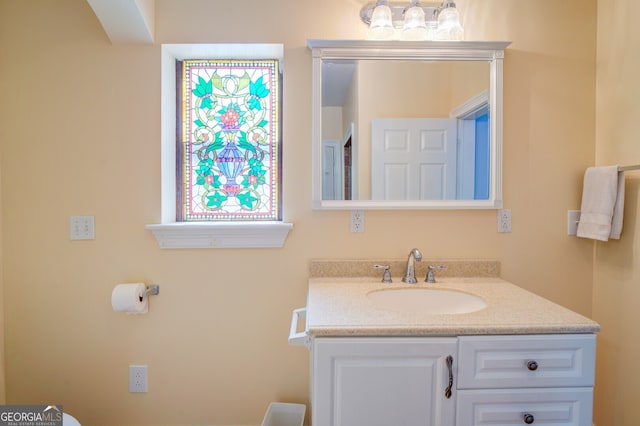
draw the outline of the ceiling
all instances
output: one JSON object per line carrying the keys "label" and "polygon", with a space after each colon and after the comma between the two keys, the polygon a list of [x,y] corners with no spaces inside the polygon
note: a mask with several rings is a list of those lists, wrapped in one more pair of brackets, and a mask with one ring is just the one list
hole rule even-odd
{"label": "ceiling", "polygon": [[324,61],[322,65],[322,107],[338,107],[343,105],[345,97],[349,90],[354,74],[356,67],[355,61],[351,60],[342,60],[338,61]]}

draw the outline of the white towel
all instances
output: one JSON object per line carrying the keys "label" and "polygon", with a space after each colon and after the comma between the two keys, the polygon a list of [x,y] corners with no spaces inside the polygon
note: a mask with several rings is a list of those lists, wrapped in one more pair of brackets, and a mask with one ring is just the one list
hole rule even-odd
{"label": "white towel", "polygon": [[584,178],[580,220],[577,229],[577,236],[608,242],[608,238],[619,239],[622,229],[625,190],[624,181],[624,173],[619,171],[619,166],[604,166],[602,167],[591,167],[586,170]]}

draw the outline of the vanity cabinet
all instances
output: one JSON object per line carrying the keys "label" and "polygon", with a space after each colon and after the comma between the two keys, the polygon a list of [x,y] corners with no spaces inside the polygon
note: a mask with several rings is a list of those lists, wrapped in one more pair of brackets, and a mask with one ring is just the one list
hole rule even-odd
{"label": "vanity cabinet", "polygon": [[[595,363],[595,334],[558,334],[551,335],[460,336],[456,337],[320,337],[311,339],[312,379],[312,426],[369,426],[410,425],[433,426],[471,426],[545,424],[583,426],[592,424],[592,405]],[[450,375],[453,380],[453,391],[448,395]],[[449,367],[446,360],[450,355],[453,361]]]}
{"label": "vanity cabinet", "polygon": [[312,401],[311,406],[312,426],[388,426],[392,425],[451,426],[455,425],[455,391],[448,399],[444,392],[449,385],[449,368],[447,364],[447,356],[456,357],[457,341],[456,337],[431,338],[375,337],[337,338],[312,338],[311,348],[312,360]]}

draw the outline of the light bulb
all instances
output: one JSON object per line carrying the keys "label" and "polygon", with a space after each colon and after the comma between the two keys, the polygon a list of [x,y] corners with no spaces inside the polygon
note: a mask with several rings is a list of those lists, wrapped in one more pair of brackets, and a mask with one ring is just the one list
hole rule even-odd
{"label": "light bulb", "polygon": [[427,33],[427,29],[425,21],[425,14],[422,8],[419,6],[417,1],[412,1],[411,7],[406,10],[404,24],[401,34],[401,39],[406,40],[425,40]]}
{"label": "light bulb", "polygon": [[369,29],[369,38],[376,40],[383,40],[392,39],[394,32],[394,28],[392,22],[392,14],[391,10],[385,1],[381,1],[379,0],[372,14]]}
{"label": "light bulb", "polygon": [[436,34],[436,39],[441,40],[464,40],[464,31],[461,25],[458,11],[454,2],[448,1],[438,15],[438,28]]}

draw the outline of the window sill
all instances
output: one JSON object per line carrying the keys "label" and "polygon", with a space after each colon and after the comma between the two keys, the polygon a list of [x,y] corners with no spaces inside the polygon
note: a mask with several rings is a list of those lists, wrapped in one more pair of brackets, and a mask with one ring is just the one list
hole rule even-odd
{"label": "window sill", "polygon": [[214,223],[175,222],[163,224],[150,224],[145,227],[155,235],[161,249],[217,248],[282,248],[288,234],[293,227],[293,223],[275,222],[252,222],[248,223],[230,222]]}

